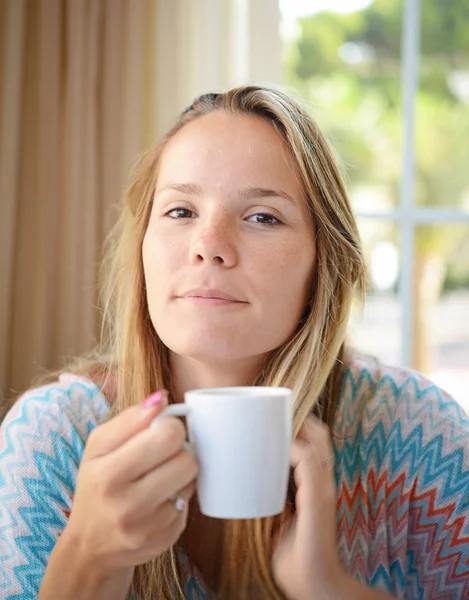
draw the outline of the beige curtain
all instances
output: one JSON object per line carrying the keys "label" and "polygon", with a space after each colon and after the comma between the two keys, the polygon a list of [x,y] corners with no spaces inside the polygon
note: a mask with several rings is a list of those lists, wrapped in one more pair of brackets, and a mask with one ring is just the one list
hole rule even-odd
{"label": "beige curtain", "polygon": [[97,309],[97,273],[103,240],[113,220],[112,206],[119,200],[131,159],[149,143],[149,102],[144,78],[147,24],[153,3],[116,0],[2,0],[1,12],[0,181],[0,290],[0,387],[4,396],[26,388],[38,370],[58,367],[61,357],[78,354],[93,347],[99,328],[99,315]]}
{"label": "beige curtain", "polygon": [[277,81],[281,79],[277,0],[0,0],[0,400],[28,387],[36,373],[60,366],[62,358],[92,349],[99,333],[100,320],[97,308],[97,275],[104,239],[116,215],[112,208],[119,202],[132,159],[154,141],[196,94],[249,80]]}

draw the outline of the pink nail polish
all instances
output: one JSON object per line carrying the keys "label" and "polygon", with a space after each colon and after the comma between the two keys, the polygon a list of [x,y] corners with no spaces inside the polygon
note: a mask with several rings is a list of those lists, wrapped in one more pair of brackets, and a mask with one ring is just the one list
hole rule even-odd
{"label": "pink nail polish", "polygon": [[163,395],[164,395],[162,391],[157,391],[146,398],[142,404],[142,409],[149,409],[157,407],[162,404]]}

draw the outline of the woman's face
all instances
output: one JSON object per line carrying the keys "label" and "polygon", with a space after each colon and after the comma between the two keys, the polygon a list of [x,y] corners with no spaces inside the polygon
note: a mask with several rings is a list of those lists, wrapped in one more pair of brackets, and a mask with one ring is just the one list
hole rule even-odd
{"label": "woman's face", "polygon": [[295,171],[294,164],[282,139],[270,123],[253,116],[236,116],[222,112],[216,112],[199,118],[183,127],[167,144],[161,158],[152,210],[142,249],[148,305],[154,327],[161,340],[173,353],[202,361],[216,362],[260,358],[286,341],[296,329],[304,309],[315,261],[315,244],[313,228]]}

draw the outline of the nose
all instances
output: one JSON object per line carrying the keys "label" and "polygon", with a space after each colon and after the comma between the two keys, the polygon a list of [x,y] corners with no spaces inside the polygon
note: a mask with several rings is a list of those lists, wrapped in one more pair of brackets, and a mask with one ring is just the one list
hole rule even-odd
{"label": "nose", "polygon": [[237,262],[237,250],[236,250],[234,226],[228,222],[226,218],[217,218],[204,223],[201,222],[194,232],[194,236],[190,251],[190,260],[191,264],[204,263],[208,265],[221,265],[225,267],[233,267]]}

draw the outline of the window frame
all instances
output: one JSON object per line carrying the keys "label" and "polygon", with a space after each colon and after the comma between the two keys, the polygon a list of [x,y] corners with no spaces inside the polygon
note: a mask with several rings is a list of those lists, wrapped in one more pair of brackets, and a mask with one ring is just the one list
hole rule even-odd
{"label": "window frame", "polygon": [[400,361],[403,366],[412,367],[413,333],[413,294],[412,287],[414,264],[415,229],[417,225],[433,223],[469,223],[469,211],[456,208],[420,207],[415,205],[415,140],[414,133],[415,111],[415,101],[419,83],[419,62],[421,27],[421,0],[406,0],[403,4],[403,32],[401,45],[402,69],[403,137],[402,176],[399,197],[399,203],[396,209],[382,212],[356,211],[356,217],[360,219],[373,219],[396,223],[400,236],[400,266],[399,297],[402,313]]}

